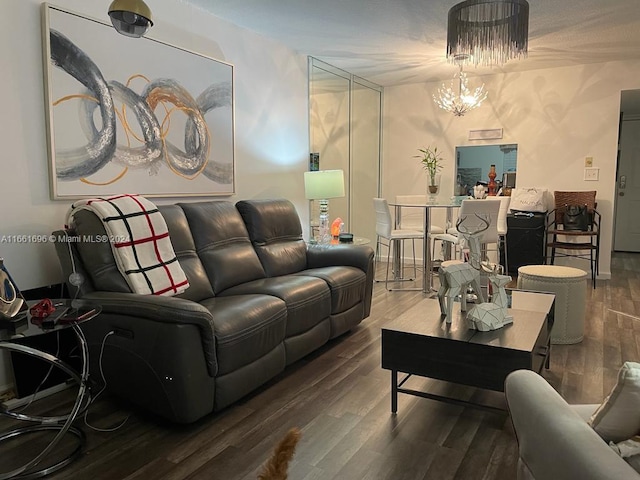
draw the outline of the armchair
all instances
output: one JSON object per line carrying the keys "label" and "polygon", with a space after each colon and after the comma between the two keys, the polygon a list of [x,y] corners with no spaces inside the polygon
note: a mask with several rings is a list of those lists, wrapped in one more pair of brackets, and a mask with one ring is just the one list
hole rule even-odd
{"label": "armchair", "polygon": [[[600,214],[597,210],[596,191],[554,191],[554,209],[547,214],[546,229],[547,236],[546,251],[546,258],[549,264],[554,264],[556,257],[569,257],[589,259],[593,289],[596,288],[596,277],[599,271]],[[568,230],[564,228],[565,214],[568,205],[586,205],[590,220],[587,230]]]}
{"label": "armchair", "polygon": [[518,444],[519,454],[517,472],[517,480],[612,480],[640,479],[640,475],[622,458],[588,425],[587,420],[599,405],[570,405],[539,375],[529,370],[519,370],[509,374],[505,382],[505,394]]}

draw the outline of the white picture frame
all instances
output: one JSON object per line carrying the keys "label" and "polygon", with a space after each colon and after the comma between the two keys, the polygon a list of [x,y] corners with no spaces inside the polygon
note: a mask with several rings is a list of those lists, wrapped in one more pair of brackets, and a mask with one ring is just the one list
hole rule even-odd
{"label": "white picture frame", "polygon": [[51,196],[55,199],[107,196],[124,193],[135,193],[151,197],[168,197],[230,195],[235,193],[235,169],[233,65],[149,38],[132,38],[121,35],[110,24],[61,9],[45,3],[42,8],[43,42]]}

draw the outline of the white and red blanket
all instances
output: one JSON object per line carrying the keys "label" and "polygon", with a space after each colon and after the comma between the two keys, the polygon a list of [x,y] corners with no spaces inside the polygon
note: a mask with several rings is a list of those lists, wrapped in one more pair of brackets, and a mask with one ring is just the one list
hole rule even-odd
{"label": "white and red blanket", "polygon": [[83,199],[73,203],[67,217],[67,224],[71,226],[74,213],[80,210],[89,210],[95,213],[102,221],[118,267],[134,293],[170,296],[184,292],[189,285],[186,276],[179,263],[170,240],[168,229],[165,220],[154,203],[139,195],[123,194],[106,198]]}

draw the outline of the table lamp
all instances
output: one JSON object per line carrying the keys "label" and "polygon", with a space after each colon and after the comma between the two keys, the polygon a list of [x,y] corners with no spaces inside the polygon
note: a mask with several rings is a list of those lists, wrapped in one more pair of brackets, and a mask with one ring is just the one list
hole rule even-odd
{"label": "table lamp", "polygon": [[305,192],[305,197],[310,200],[319,200],[320,213],[319,218],[319,231],[320,243],[327,244],[330,240],[330,230],[328,210],[328,199],[341,197],[345,196],[344,179],[343,170],[322,170],[318,171],[310,171],[304,173]]}

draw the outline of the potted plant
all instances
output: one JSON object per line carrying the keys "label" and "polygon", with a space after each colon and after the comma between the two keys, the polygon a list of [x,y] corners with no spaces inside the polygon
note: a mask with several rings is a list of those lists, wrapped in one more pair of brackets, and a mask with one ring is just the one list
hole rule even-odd
{"label": "potted plant", "polygon": [[430,194],[434,195],[438,193],[439,185],[439,177],[438,173],[443,167],[443,160],[438,152],[437,147],[427,147],[418,149],[421,155],[415,155],[414,158],[419,158],[422,164],[429,176],[429,182],[428,186]]}

